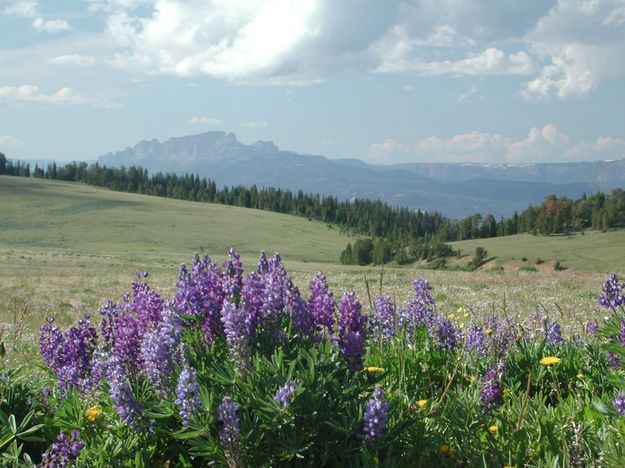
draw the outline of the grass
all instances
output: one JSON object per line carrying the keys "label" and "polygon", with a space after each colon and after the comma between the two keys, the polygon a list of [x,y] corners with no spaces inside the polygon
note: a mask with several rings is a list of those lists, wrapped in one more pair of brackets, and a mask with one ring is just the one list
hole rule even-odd
{"label": "grass", "polygon": [[569,235],[537,236],[529,234],[522,234],[497,238],[462,241],[452,243],[453,249],[460,249],[464,255],[473,255],[476,247],[481,246],[487,250],[489,257],[496,256],[498,264],[502,264],[513,270],[528,264],[542,264],[539,259],[547,263],[546,268],[552,268],[556,261],[560,261],[563,267],[580,270],[607,273],[613,271],[623,271],[625,260],[625,231],[600,232],[596,231],[586,231],[583,235],[579,233]]}

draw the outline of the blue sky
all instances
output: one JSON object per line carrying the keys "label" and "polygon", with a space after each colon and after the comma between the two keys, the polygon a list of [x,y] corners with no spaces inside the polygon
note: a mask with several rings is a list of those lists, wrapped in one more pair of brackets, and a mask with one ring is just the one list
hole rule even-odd
{"label": "blue sky", "polygon": [[625,0],[423,0],[405,1],[383,0],[52,0],[30,1],[0,0],[0,149],[11,158],[89,160],[147,139],[164,139],[212,130],[234,131],[244,143],[270,139],[283,149],[338,158],[358,158],[377,164],[427,161],[517,163],[625,158]]}

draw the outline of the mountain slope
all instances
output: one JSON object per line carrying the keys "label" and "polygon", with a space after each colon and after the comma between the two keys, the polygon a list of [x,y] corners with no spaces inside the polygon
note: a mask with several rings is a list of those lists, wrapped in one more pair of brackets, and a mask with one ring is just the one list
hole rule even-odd
{"label": "mountain slope", "polygon": [[208,132],[192,136],[172,138],[162,143],[155,140],[139,142],[135,147],[102,156],[98,162],[108,165],[140,165],[152,171],[189,172],[213,179],[220,185],[270,186],[336,196],[340,199],[361,198],[380,199],[392,205],[401,205],[429,211],[438,211],[450,217],[461,217],[477,212],[492,213],[496,216],[510,216],[514,210],[520,211],[530,204],[539,204],[547,194],[577,198],[584,192],[594,192],[598,187],[595,179],[573,180],[567,177],[554,177],[547,175],[531,178],[531,171],[498,171],[471,164],[466,172],[463,165],[410,165],[374,166],[358,160],[332,160],[322,156],[306,155],[281,150],[272,142],[261,141],[248,145],[239,142],[233,133]]}

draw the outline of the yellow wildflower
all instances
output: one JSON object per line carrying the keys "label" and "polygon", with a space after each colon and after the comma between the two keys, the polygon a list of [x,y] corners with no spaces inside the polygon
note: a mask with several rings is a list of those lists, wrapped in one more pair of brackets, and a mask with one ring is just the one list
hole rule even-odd
{"label": "yellow wildflower", "polygon": [[429,400],[427,399],[422,399],[417,401],[417,406],[421,409],[425,408],[429,402]]}
{"label": "yellow wildflower", "polygon": [[97,405],[95,405],[88,408],[85,415],[87,422],[92,423],[95,421],[101,412],[101,408]]}
{"label": "yellow wildflower", "polygon": [[460,329],[463,329],[465,325],[464,322],[461,322],[459,326]]}
{"label": "yellow wildflower", "polygon": [[451,448],[448,444],[444,443],[440,445],[438,449],[440,453],[445,454],[449,454],[451,450]]}
{"label": "yellow wildflower", "polygon": [[385,368],[371,366],[369,367],[365,367],[365,372],[375,374],[380,374],[385,372]]}
{"label": "yellow wildflower", "polygon": [[472,374],[471,374],[467,377],[470,382],[473,383],[477,382],[478,378],[476,375]]}
{"label": "yellow wildflower", "polygon": [[484,330],[484,333],[487,335],[489,335],[493,333],[493,330],[489,328],[488,328]]}
{"label": "yellow wildflower", "polygon": [[577,377],[576,375],[577,379],[582,380],[584,378],[584,374],[580,371],[577,375]]}
{"label": "yellow wildflower", "polygon": [[498,429],[497,425],[492,425],[488,427],[489,432],[492,434],[496,434]]}
{"label": "yellow wildflower", "polygon": [[552,365],[561,363],[561,359],[557,357],[552,356],[548,356],[543,358],[539,361],[541,365],[551,366]]}

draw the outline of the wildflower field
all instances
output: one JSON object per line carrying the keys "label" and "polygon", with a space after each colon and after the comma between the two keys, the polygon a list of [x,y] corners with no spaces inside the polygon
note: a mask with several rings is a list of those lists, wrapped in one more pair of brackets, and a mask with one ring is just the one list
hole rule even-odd
{"label": "wildflower field", "polygon": [[[303,284],[290,276],[278,255],[268,258],[262,253],[256,265],[245,273],[239,255],[232,249],[222,265],[197,255],[189,266],[181,268],[168,293],[150,287],[151,276],[141,271],[127,293],[69,326],[58,326],[52,316],[46,319],[38,333],[42,372],[10,365],[0,373],[0,463],[4,466],[239,466],[622,466],[625,459],[625,385],[621,362],[625,355],[625,285],[613,274],[596,284],[595,313],[559,324],[564,315],[554,304],[523,312],[509,304],[476,312],[474,308],[437,300],[437,284],[417,277],[402,294],[380,277],[380,287],[358,284],[358,293],[330,290],[331,279],[316,273]],[[488,297],[488,284],[480,292]]]}

